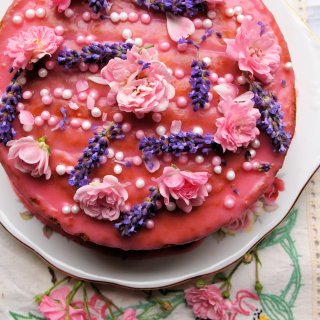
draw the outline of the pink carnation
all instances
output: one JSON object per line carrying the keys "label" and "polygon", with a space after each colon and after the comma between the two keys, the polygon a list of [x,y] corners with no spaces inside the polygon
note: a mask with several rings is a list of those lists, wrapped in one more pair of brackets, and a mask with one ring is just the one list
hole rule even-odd
{"label": "pink carnation", "polygon": [[60,45],[62,41],[61,37],[56,36],[54,29],[44,26],[32,26],[26,31],[22,31],[16,36],[9,38],[7,47],[7,51],[5,51],[5,54],[14,59],[13,64],[13,68],[17,70],[21,68],[24,70],[29,63],[35,63],[46,55],[51,55],[57,50]]}
{"label": "pink carnation", "polygon": [[256,126],[257,121],[260,117],[260,112],[254,107],[254,103],[252,99],[255,96],[250,91],[238,97],[236,97],[238,90],[234,85],[228,84],[223,84],[214,88],[222,98],[218,106],[219,110],[223,113],[224,117],[218,118],[216,121],[217,130],[214,137],[215,142],[220,144],[225,152],[227,150],[235,152],[239,147],[247,147],[252,140],[260,133],[258,128]]}
{"label": "pink carnation", "polygon": [[51,0],[50,4],[53,8],[57,7],[59,12],[63,12],[64,11],[68,8],[69,8],[70,4],[71,4],[71,0]]}
{"label": "pink carnation", "polygon": [[[127,59],[123,60],[118,58],[113,59],[102,69],[101,74],[102,77],[110,87],[111,91],[116,93],[116,99],[120,110],[140,114],[151,112],[160,112],[165,110],[169,107],[169,102],[175,95],[175,89],[171,83],[172,79],[165,64],[155,59],[154,55],[150,55],[146,49],[140,49],[133,47],[127,54]],[[140,63],[145,64],[145,68]]]}
{"label": "pink carnation", "polygon": [[220,290],[217,286],[213,285],[209,285],[199,289],[195,288],[190,288],[185,291],[185,297],[188,305],[191,307],[193,312],[196,317],[201,319],[220,320],[226,320],[230,319],[229,314],[231,306],[231,303],[223,298]]}
{"label": "pink carnation", "polygon": [[48,180],[51,176],[51,170],[49,164],[49,147],[45,142],[43,137],[37,141],[33,138],[29,136],[30,137],[24,137],[18,140],[12,140],[7,143],[7,146],[10,147],[8,154],[8,160],[14,160],[14,164],[17,169],[24,173],[30,173],[34,177],[39,177],[45,175]]}
{"label": "pink carnation", "polygon": [[210,174],[206,172],[194,172],[182,171],[176,168],[172,167],[165,167],[162,176],[153,180],[158,183],[159,190],[164,199],[165,204],[168,205],[170,201],[170,196],[175,200],[178,207],[182,210],[187,213],[191,212],[193,206],[201,206],[205,200],[208,195],[206,187]]}
{"label": "pink carnation", "polygon": [[136,310],[130,308],[128,309],[124,312],[122,320],[138,320],[136,316],[137,314]]}
{"label": "pink carnation", "polygon": [[110,175],[104,176],[103,183],[97,182],[93,182],[90,184],[82,187],[78,189],[74,197],[74,200],[80,203],[80,207],[83,209],[86,214],[92,217],[100,220],[103,219],[112,221],[118,219],[120,215],[121,211],[123,211],[125,207],[125,202],[128,198],[128,193],[125,187],[129,184],[121,184],[116,177]]}
{"label": "pink carnation", "polygon": [[[39,306],[39,311],[49,320],[66,320],[66,302],[67,296],[70,292],[70,288],[65,287],[54,290],[49,296],[45,295],[42,300]],[[70,320],[86,320],[86,314],[85,310],[81,308],[77,309],[69,306],[69,316]]]}
{"label": "pink carnation", "polygon": [[280,61],[280,56],[281,48],[277,43],[273,32],[266,30],[265,26],[253,20],[246,18],[241,25],[235,39],[225,39],[227,45],[226,54],[233,60],[238,61],[240,70],[249,72],[257,78],[266,83],[273,81],[273,75],[279,67]]}

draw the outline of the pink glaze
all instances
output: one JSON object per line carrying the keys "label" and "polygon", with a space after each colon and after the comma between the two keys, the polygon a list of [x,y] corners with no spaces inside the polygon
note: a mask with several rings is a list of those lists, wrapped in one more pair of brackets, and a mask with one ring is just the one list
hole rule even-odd
{"label": "pink glaze", "polygon": [[[169,245],[182,244],[201,239],[237,218],[273,183],[275,175],[282,165],[285,156],[272,152],[271,140],[264,134],[260,134],[261,145],[253,161],[273,164],[269,173],[262,173],[255,170],[243,171],[244,153],[226,155],[227,169],[232,168],[236,174],[236,179],[230,183],[223,175],[212,174],[208,181],[212,188],[211,192],[202,206],[196,207],[188,214],[177,211],[173,214],[162,208],[154,219],[154,229],[145,229],[129,239],[122,238],[111,222],[95,220],[81,212],[76,215],[63,215],[60,209],[62,203],[72,203],[75,189],[69,186],[66,177],[53,175],[45,185],[43,179],[35,179],[18,171],[7,160],[7,149],[0,145],[0,159],[22,201],[39,219],[71,236],[81,237],[94,243],[106,246],[132,250],[154,249]],[[167,36],[165,16],[159,15],[151,19],[145,10],[130,5],[130,12],[135,12],[141,20],[130,24],[134,37],[140,37],[147,43],[160,43],[165,40],[172,44],[170,51],[165,52],[159,51],[159,60],[163,60],[172,70],[181,69],[187,75],[191,73],[189,67],[195,56],[195,51],[186,46],[175,46]],[[35,126],[31,134],[36,138],[46,135],[48,144],[51,148],[50,167],[55,168],[58,164],[65,163],[70,170],[76,164],[80,153],[87,145],[88,140],[92,137],[92,130],[85,131],[70,125],[64,131],[58,130],[52,131],[46,122],[41,126]],[[87,74],[77,68],[65,71],[57,65],[46,79],[33,79],[24,86],[24,91],[37,92],[28,100],[24,101],[27,110],[46,121],[52,116],[61,119],[60,104],[63,100],[55,95],[57,102],[50,107],[50,113],[44,110],[38,93],[45,85],[52,93],[57,88],[69,88],[75,90],[77,80],[87,80]],[[182,120],[184,131],[191,130],[196,126],[202,127],[205,133],[214,131],[215,119],[222,116],[213,107],[219,102],[215,93],[210,108],[195,115],[190,104],[183,109],[172,103],[163,116],[160,124],[169,129],[173,120]],[[23,26],[12,25],[12,16],[25,12],[30,6],[30,2],[26,0],[16,0],[4,19],[0,28],[0,53],[2,62],[0,66],[0,91],[4,91],[12,76],[8,72],[12,61],[7,57],[3,56],[8,38],[17,33],[17,28],[21,29],[35,24],[35,20],[25,21]],[[280,68],[274,76],[276,81],[269,88],[276,93],[285,113],[285,122],[289,131],[293,134],[295,123],[295,105],[294,74]],[[155,125],[149,114],[142,119],[137,119],[131,114],[124,114],[124,121],[131,124],[132,128],[124,141],[111,142],[114,152],[125,151],[125,157],[141,156],[137,151],[138,141],[136,134],[140,137],[155,135]],[[226,7],[242,6],[243,11],[255,17],[260,17],[274,31],[282,49],[281,64],[291,61],[286,44],[275,21],[260,0],[226,0]],[[40,3],[47,11],[47,17],[40,23],[54,28],[57,24],[63,26],[68,43],[62,44],[72,48],[80,48],[76,41],[79,31],[72,24],[73,20],[80,21],[85,5],[81,1],[72,3],[75,17],[69,20],[61,16],[57,23],[57,12],[52,11],[41,2],[36,0],[35,4]],[[214,36],[203,44],[203,50],[209,51],[203,56],[210,56],[215,63],[210,67],[210,71],[220,75],[231,74],[236,78],[241,74],[237,68],[237,62],[233,62],[224,57],[225,45]],[[122,41],[123,24],[113,24],[109,19],[92,21],[83,25],[81,32],[88,41],[107,42],[109,34],[104,31],[112,27],[112,41]],[[174,163],[183,170],[198,172],[203,171],[212,172],[213,152],[202,164],[195,163],[194,157],[189,157],[189,162],[182,166],[178,158],[167,155],[160,157],[161,169]],[[136,181],[137,177],[142,177],[148,185],[153,185],[152,177],[158,177],[162,171],[152,174],[146,171],[144,165],[125,169],[119,177],[122,183]],[[239,24],[234,20],[227,17],[217,9],[216,28],[230,38],[234,38]],[[102,125],[102,119],[93,119],[85,106],[77,110],[68,109],[69,119],[90,120],[93,125]],[[127,187],[129,195],[128,204],[140,203],[146,197],[146,191],[138,191],[134,184]],[[175,79],[176,97],[187,97],[189,91],[188,76],[181,80]],[[113,174],[114,160],[109,158],[106,163],[94,172],[92,178],[101,178],[106,175]],[[124,0],[113,1],[113,11],[120,12],[128,6],[128,2]],[[120,110],[115,106],[105,106],[104,111],[110,120]],[[98,90],[101,97],[108,96],[108,87],[90,83],[90,87]],[[235,199],[234,208],[225,208],[224,203],[226,197],[232,195]],[[19,123],[15,122],[14,127],[17,132],[17,139],[27,135]],[[203,33],[203,29],[199,29],[192,37],[197,40]],[[242,197],[230,193],[231,187],[237,188]],[[248,90],[246,86],[238,86],[241,93]],[[281,82],[284,78],[287,83],[286,89],[281,87]]]}

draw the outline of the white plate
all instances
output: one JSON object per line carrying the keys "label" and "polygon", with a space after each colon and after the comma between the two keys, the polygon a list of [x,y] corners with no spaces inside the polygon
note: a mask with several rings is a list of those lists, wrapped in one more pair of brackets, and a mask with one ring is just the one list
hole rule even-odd
{"label": "white plate", "polygon": [[[298,109],[296,134],[282,170],[281,175],[286,184],[286,191],[279,196],[279,209],[273,213],[264,215],[255,225],[251,233],[242,233],[232,237],[227,237],[219,242],[213,236],[209,237],[196,248],[189,252],[176,255],[166,256],[149,259],[129,260],[108,256],[91,249],[85,248],[57,234],[48,239],[43,236],[42,229],[43,225],[35,219],[28,221],[23,221],[18,213],[24,210],[11,188],[3,169],[0,170],[0,221],[7,230],[15,237],[38,254],[53,266],[69,274],[86,280],[110,283],[133,288],[158,288],[178,283],[197,276],[215,272],[231,264],[241,257],[269,232],[279,224],[287,214],[307,181],[320,163],[320,68],[319,49],[320,45],[316,43],[305,26],[284,1],[266,0],[266,4],[274,14],[289,44],[297,77],[298,99]],[[2,15],[11,0],[2,1],[0,11]]]}

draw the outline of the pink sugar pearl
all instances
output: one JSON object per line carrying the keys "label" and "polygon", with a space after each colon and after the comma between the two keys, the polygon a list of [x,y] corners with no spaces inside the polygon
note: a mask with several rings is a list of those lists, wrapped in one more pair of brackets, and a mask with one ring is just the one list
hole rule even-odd
{"label": "pink sugar pearl", "polygon": [[123,132],[127,133],[131,131],[132,127],[130,123],[124,123],[122,126],[122,128]]}
{"label": "pink sugar pearl", "polygon": [[187,50],[188,46],[186,43],[182,43],[184,44],[178,44],[177,47],[178,51],[181,52],[185,52]]}
{"label": "pink sugar pearl", "polygon": [[81,92],[78,96],[78,100],[81,101],[86,101],[87,100],[87,96],[88,96],[86,92]]}
{"label": "pink sugar pearl", "polygon": [[98,64],[91,64],[89,67],[89,71],[92,73],[97,73],[99,71],[99,67]]}
{"label": "pink sugar pearl", "polygon": [[63,35],[65,31],[63,26],[57,25],[59,26],[56,26],[54,30],[57,36],[61,36]]}
{"label": "pink sugar pearl", "polygon": [[193,21],[195,28],[199,29],[203,27],[202,26],[203,24],[201,19],[197,18],[193,20]]}
{"label": "pink sugar pearl", "polygon": [[77,35],[76,42],[77,44],[81,45],[85,44],[86,40],[84,36],[83,35],[79,35],[78,37]]}
{"label": "pink sugar pearl", "polygon": [[63,88],[55,88],[54,91],[54,96],[57,98],[61,97],[63,92]]}
{"label": "pink sugar pearl", "polygon": [[145,13],[146,14],[142,14],[141,17],[141,22],[144,24],[149,24],[151,22],[151,18],[149,14]]}
{"label": "pink sugar pearl", "polygon": [[33,95],[31,91],[26,91],[24,92],[23,93],[23,99],[27,100],[30,99],[31,99],[32,95]]}
{"label": "pink sugar pearl", "polygon": [[20,111],[25,109],[24,104],[20,102],[19,102],[17,106],[17,111],[20,112]]}
{"label": "pink sugar pearl", "polygon": [[133,164],[136,166],[140,166],[142,163],[143,162],[141,157],[139,156],[135,156],[133,159]]}
{"label": "pink sugar pearl", "polygon": [[89,22],[91,20],[91,16],[90,12],[87,11],[82,14],[82,18],[85,22]]}
{"label": "pink sugar pearl", "polygon": [[128,19],[130,22],[137,22],[139,17],[138,17],[137,13],[133,12],[131,12],[130,14],[129,12]]}
{"label": "pink sugar pearl", "polygon": [[75,128],[79,128],[81,125],[81,121],[78,119],[72,118],[74,119],[71,119],[70,123],[71,127]]}
{"label": "pink sugar pearl", "polygon": [[57,125],[57,124],[59,120],[56,116],[51,116],[48,121],[48,125],[50,126],[54,126]]}
{"label": "pink sugar pearl", "polygon": [[246,171],[251,171],[253,166],[252,167],[252,163],[250,162],[244,162],[242,165],[243,170]]}
{"label": "pink sugar pearl", "polygon": [[179,68],[178,68],[174,70],[174,75],[177,79],[181,79],[184,78],[185,75],[183,70]]}
{"label": "pink sugar pearl", "polygon": [[79,65],[79,68],[81,72],[85,72],[88,71],[89,67],[88,65],[83,62],[82,61]]}
{"label": "pink sugar pearl", "polygon": [[42,119],[46,121],[47,120],[49,120],[50,116],[50,112],[48,111],[42,111],[41,116]]}
{"label": "pink sugar pearl", "polygon": [[113,120],[118,123],[123,121],[123,115],[120,113],[115,113],[113,116]]}
{"label": "pink sugar pearl", "polygon": [[141,139],[145,136],[144,131],[140,130],[139,129],[136,133],[136,138],[140,140]]}
{"label": "pink sugar pearl", "polygon": [[34,124],[39,127],[43,126],[44,124],[44,120],[40,117],[42,116],[37,116],[36,118],[35,116]]}
{"label": "pink sugar pearl", "polygon": [[53,70],[54,69],[56,64],[55,61],[50,60],[46,62],[45,65],[46,69],[51,70]]}
{"label": "pink sugar pearl", "polygon": [[170,48],[170,43],[165,41],[163,42],[161,42],[159,47],[161,51],[165,52],[169,50]]}
{"label": "pink sugar pearl", "polygon": [[184,97],[178,97],[176,102],[178,107],[181,108],[185,108],[187,106],[188,102],[186,98]]}
{"label": "pink sugar pearl", "polygon": [[232,83],[234,80],[234,76],[231,74],[225,74],[225,76],[224,77],[227,83]]}
{"label": "pink sugar pearl", "polygon": [[213,73],[211,74],[210,75],[210,80],[214,83],[216,83],[217,82],[219,78],[217,74],[218,73]]}
{"label": "pink sugar pearl", "polygon": [[43,104],[45,105],[49,105],[53,102],[53,98],[49,95],[46,95],[41,98],[43,99],[41,99]]}

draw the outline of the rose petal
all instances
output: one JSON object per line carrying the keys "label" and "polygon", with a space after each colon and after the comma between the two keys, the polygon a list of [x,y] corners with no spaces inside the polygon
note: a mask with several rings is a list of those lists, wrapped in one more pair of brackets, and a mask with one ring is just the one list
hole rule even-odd
{"label": "rose petal", "polygon": [[33,125],[34,123],[34,117],[30,111],[22,110],[21,109],[19,116],[20,123],[23,125]]}
{"label": "rose petal", "polygon": [[106,85],[108,84],[108,82],[102,78],[98,73],[97,75],[91,76],[88,77],[89,80],[97,84]]}
{"label": "rose petal", "polygon": [[87,81],[83,80],[78,80],[80,81],[77,81],[76,85],[76,89],[78,93],[85,91],[89,88],[89,85]]}
{"label": "rose petal", "polygon": [[87,107],[90,111],[91,110],[94,108],[95,104],[95,100],[92,96],[88,95],[87,100]]}
{"label": "rose petal", "polygon": [[222,99],[226,100],[229,98],[235,99],[237,96],[239,91],[237,87],[237,86],[234,85],[230,83],[223,83],[225,84],[218,85],[213,87],[213,88],[218,94]]}
{"label": "rose petal", "polygon": [[68,107],[69,105],[70,109],[74,110],[78,110],[79,108],[78,104],[73,102],[69,102]]}
{"label": "rose petal", "polygon": [[182,125],[182,121],[178,120],[176,120],[172,121],[172,122],[170,130],[171,133],[176,134],[180,132]]}
{"label": "rose petal", "polygon": [[170,37],[173,41],[178,42],[182,37],[186,37],[192,35],[195,31],[195,27],[193,22],[188,18],[180,16],[176,16],[170,13],[167,13],[167,30]]}

